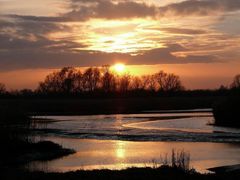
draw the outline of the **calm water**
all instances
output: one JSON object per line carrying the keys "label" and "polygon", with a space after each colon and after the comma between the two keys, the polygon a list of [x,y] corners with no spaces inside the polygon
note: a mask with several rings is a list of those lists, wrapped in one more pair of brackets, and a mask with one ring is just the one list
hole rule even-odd
{"label": "calm water", "polygon": [[135,166],[152,166],[152,160],[156,161],[160,161],[161,157],[170,156],[172,149],[188,151],[191,155],[191,166],[202,172],[206,172],[206,168],[225,165],[240,164],[240,129],[217,127],[209,125],[213,122],[212,114],[203,109],[201,113],[191,110],[187,112],[172,112],[166,113],[152,112],[146,112],[145,114],[109,115],[75,116],[53,116],[37,117],[48,119],[47,123],[36,123],[36,127],[42,133],[44,133],[44,138],[62,144],[64,147],[76,149],[77,153],[63,158],[47,162],[34,162],[29,165],[31,170],[64,171],[82,169],[99,169],[103,168],[118,169]]}

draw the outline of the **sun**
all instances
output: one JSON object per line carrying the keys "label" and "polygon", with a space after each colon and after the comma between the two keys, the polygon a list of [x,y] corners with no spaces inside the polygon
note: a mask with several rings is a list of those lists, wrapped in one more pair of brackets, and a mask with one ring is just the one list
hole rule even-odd
{"label": "sun", "polygon": [[121,63],[118,63],[114,65],[113,68],[115,72],[116,70],[116,72],[121,74],[121,73],[125,72],[126,68],[125,64]]}

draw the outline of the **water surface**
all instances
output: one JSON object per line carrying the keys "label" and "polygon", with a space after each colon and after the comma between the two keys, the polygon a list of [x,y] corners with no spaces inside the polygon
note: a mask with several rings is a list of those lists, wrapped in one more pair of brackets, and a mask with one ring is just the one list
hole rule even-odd
{"label": "water surface", "polygon": [[40,118],[52,120],[50,123],[41,123],[36,126],[41,131],[43,131],[51,135],[66,137],[88,139],[98,139],[102,140],[106,139],[115,140],[144,141],[167,141],[202,142],[240,142],[240,129],[220,127],[209,125],[214,123],[214,119],[211,112],[185,112],[183,113],[178,111],[177,113],[157,113],[135,114],[98,115],[84,116],[51,116],[37,117]]}
{"label": "water surface", "polygon": [[212,113],[205,110],[189,110],[191,111],[163,112],[145,112],[141,114],[127,114],[105,115],[77,116],[46,116],[37,118],[47,119],[47,123],[37,122],[34,127],[42,134],[44,135],[44,139],[50,140],[61,144],[65,147],[75,149],[77,153],[63,158],[47,162],[34,162],[29,165],[31,170],[64,171],[83,169],[100,169],[104,168],[119,169],[135,166],[139,167],[149,166],[153,165],[152,161],[160,163],[164,156],[170,157],[172,149],[179,150],[183,150],[191,154],[191,166],[202,172],[206,172],[208,168],[225,165],[240,164],[240,148],[239,144],[240,140],[240,129],[210,126],[214,121]]}

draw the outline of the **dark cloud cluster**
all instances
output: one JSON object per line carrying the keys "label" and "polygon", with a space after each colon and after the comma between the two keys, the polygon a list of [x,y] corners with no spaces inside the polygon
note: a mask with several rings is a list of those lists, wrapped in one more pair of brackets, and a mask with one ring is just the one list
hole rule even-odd
{"label": "dark cloud cluster", "polygon": [[84,15],[86,19],[87,18],[95,18],[114,19],[129,18],[148,17],[148,16],[152,17],[156,15],[155,8],[154,6],[149,6],[143,3],[139,3],[128,1],[124,2],[120,2],[116,4],[110,1],[102,1],[102,2],[88,9],[86,8],[80,8],[79,10],[75,10],[71,12],[66,14],[66,17],[74,18],[82,17],[84,20]]}
{"label": "dark cloud cluster", "polygon": [[173,34],[187,35],[191,35],[206,34],[207,32],[207,31],[199,29],[195,29],[181,28],[176,28],[171,27],[167,28],[147,28],[151,30],[162,31]]}
{"label": "dark cloud cluster", "polygon": [[240,10],[240,0],[187,0],[182,2],[174,3],[165,6],[159,7],[155,5],[149,5],[145,3],[136,1],[129,1],[121,0],[117,1],[109,0],[70,0],[72,9],[68,12],[64,14],[60,14],[59,16],[34,16],[12,15],[8,15],[10,17],[27,20],[47,22],[65,22],[80,21],[84,21],[88,20],[92,18],[113,19],[135,18],[150,17],[154,18],[158,17],[159,18],[167,16],[188,16],[192,15],[199,16],[207,16],[219,13],[229,12],[236,11]]}
{"label": "dark cloud cluster", "polygon": [[[66,51],[47,51],[40,49],[37,47],[33,48],[31,51],[27,50],[19,50],[9,51],[5,51],[0,53],[0,71],[5,71],[18,69],[39,68],[59,68],[65,66],[100,66],[106,64],[113,64],[120,59],[124,62],[128,64],[134,65],[151,64],[151,65],[158,64],[171,64],[198,63],[213,62],[217,59],[213,56],[199,56],[177,57],[172,54],[174,51],[188,50],[177,44],[172,44],[167,47],[163,48],[159,48],[145,51],[138,55],[133,56],[129,54],[123,53],[109,53],[97,51],[87,51],[85,50],[72,52]],[[63,49],[63,47],[60,47],[56,49]]]}
{"label": "dark cloud cluster", "polygon": [[[61,40],[51,40],[43,36],[45,35],[38,32],[34,32],[34,30],[30,28],[25,31],[23,30],[25,29],[21,29],[14,35],[9,34],[5,33],[0,33],[0,55],[3,50],[8,52],[15,53],[16,50],[23,51],[30,51],[28,52],[37,51],[53,51],[57,52],[64,51],[71,51],[76,48],[81,48],[86,46],[82,44],[63,39]],[[44,30],[44,32],[50,32],[45,30]],[[40,31],[40,32],[44,29],[38,31]]]}
{"label": "dark cloud cluster", "polygon": [[36,21],[20,20],[8,21],[4,20],[0,20],[0,33],[4,33],[3,32],[7,33],[11,33],[12,32],[8,30],[13,30],[16,35],[26,37],[32,35],[39,37],[43,36],[49,33],[59,32],[63,32],[66,31],[71,32],[71,27],[57,23],[51,22],[42,22],[40,23]]}
{"label": "dark cloud cluster", "polygon": [[132,1],[120,1],[117,3],[113,2],[115,1],[103,0],[92,0],[88,1],[82,0],[76,1],[78,0],[73,0],[72,3],[72,10],[64,14],[55,17],[33,16],[8,15],[11,16],[9,17],[27,20],[49,22],[65,22],[84,21],[88,20],[92,18],[113,19],[135,18],[148,17],[153,17],[157,15],[157,10],[155,6],[150,6],[144,3],[140,3]]}
{"label": "dark cloud cluster", "polygon": [[50,41],[44,38],[39,39],[36,41],[30,41],[26,39],[19,38],[15,38],[9,35],[6,35],[0,34],[0,49],[2,50],[11,51],[18,50],[16,49],[22,50],[26,49],[29,50],[38,48],[42,48],[46,46],[47,46],[54,44]]}
{"label": "dark cloud cluster", "polygon": [[[169,14],[173,14],[177,16],[185,16],[194,15],[203,16],[221,12],[228,12],[240,10],[240,0],[189,0],[178,3],[170,4],[163,7],[159,7],[141,2],[137,1],[85,0],[69,0],[71,3],[71,9],[67,13],[54,17],[11,15],[4,16],[7,20],[0,20],[0,71],[31,68],[53,68],[65,66],[96,66],[106,64],[111,64],[118,60],[122,60],[129,64],[147,64],[196,63],[215,62],[217,57],[209,55],[191,55],[184,57],[178,57],[173,54],[176,52],[191,51],[178,44],[165,44],[166,47],[143,51],[134,56],[125,53],[110,53],[97,51],[79,50],[87,45],[74,42],[70,40],[62,39],[52,40],[48,38],[46,34],[58,32],[71,32],[72,28],[59,22],[85,21],[92,18],[111,19],[140,18],[151,17],[153,18],[165,16]],[[157,30],[163,31],[170,33],[183,35],[188,34],[193,35],[204,34],[208,32],[196,29],[180,28],[158,28]]]}
{"label": "dark cloud cluster", "polygon": [[165,16],[171,14],[175,15],[176,16],[187,16],[194,15],[201,16],[205,16],[214,15],[212,14],[227,12],[236,11],[240,10],[240,1],[238,0],[188,0],[178,3],[173,3],[166,6],[162,7],[159,8],[160,12],[161,15]]}

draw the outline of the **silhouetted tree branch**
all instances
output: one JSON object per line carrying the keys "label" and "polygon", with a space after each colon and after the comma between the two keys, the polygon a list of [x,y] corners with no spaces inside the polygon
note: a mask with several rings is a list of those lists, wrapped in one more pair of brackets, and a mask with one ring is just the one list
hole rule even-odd
{"label": "silhouetted tree branch", "polygon": [[2,94],[6,93],[6,88],[4,84],[0,83],[0,94]]}
{"label": "silhouetted tree branch", "polygon": [[179,77],[173,74],[168,74],[162,71],[158,73],[150,75],[145,75],[140,77],[132,76],[128,74],[117,75],[111,71],[109,66],[104,66],[101,68],[93,68],[91,67],[85,70],[83,73],[79,70],[75,68],[69,67],[65,67],[58,71],[52,73],[47,76],[44,81],[39,84],[37,91],[41,93],[67,93],[65,94],[74,93],[80,93],[89,92],[93,93],[97,91],[106,92],[119,93],[126,93],[126,92],[139,90],[153,92],[171,92],[175,92],[183,90],[183,87]]}
{"label": "silhouetted tree branch", "polygon": [[233,81],[230,86],[232,89],[236,89],[240,88],[240,74],[239,74],[235,76],[233,80]]}

